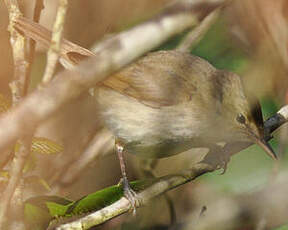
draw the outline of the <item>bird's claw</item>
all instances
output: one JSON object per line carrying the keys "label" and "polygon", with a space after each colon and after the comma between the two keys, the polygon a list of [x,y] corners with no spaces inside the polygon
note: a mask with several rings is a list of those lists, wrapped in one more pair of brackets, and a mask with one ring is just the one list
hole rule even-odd
{"label": "bird's claw", "polygon": [[124,190],[124,195],[129,201],[131,205],[131,209],[134,216],[136,215],[136,208],[139,206],[140,202],[136,192],[132,189],[130,187],[125,189]]}
{"label": "bird's claw", "polygon": [[219,154],[219,158],[218,169],[223,169],[223,171],[219,174],[222,175],[226,172],[228,163],[229,163],[230,159],[230,155],[228,153],[224,152],[221,154]]}
{"label": "bird's claw", "polygon": [[130,186],[128,181],[123,178],[122,178],[120,182],[123,186],[124,197],[125,196],[127,198],[131,205],[131,209],[134,216],[136,215],[136,209],[140,204],[140,199],[139,199],[137,194]]}

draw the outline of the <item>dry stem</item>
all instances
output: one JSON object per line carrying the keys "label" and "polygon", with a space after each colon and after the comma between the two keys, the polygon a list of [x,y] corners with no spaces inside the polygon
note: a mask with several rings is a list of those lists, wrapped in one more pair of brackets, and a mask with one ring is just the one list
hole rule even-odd
{"label": "dry stem", "polygon": [[189,32],[183,40],[178,46],[177,49],[184,52],[186,51],[187,52],[195,47],[199,42],[204,37],[207,32],[216,21],[219,17],[221,10],[222,9],[216,9],[207,16],[205,18],[201,23],[200,25],[199,25],[194,29]]}
{"label": "dry stem", "polygon": [[46,83],[50,81],[53,77],[54,72],[58,61],[61,48],[61,43],[63,34],[65,19],[66,14],[68,6],[68,0],[59,0],[59,4],[56,17],[53,28],[52,38],[49,50],[48,51],[47,58],[47,62],[44,75],[43,78],[43,83]]}

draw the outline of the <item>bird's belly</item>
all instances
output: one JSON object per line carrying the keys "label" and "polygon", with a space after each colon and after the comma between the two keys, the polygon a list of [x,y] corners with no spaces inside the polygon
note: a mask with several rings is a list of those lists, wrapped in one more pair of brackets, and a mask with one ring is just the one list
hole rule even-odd
{"label": "bird's belly", "polygon": [[98,101],[102,117],[106,125],[113,133],[116,137],[124,143],[124,147],[127,152],[138,155],[159,158],[165,157],[183,152],[193,147],[200,147],[197,140],[201,140],[204,133],[208,133],[210,129],[205,114],[200,111],[195,109],[192,104],[186,105],[184,104],[171,107],[153,108],[143,104],[137,100],[108,89],[100,88],[98,91]]}
{"label": "bird's belly", "polygon": [[163,158],[167,157],[184,152],[192,148],[201,147],[206,147],[201,144],[200,140],[199,142],[191,140],[179,140],[169,139],[171,140],[166,140],[162,142],[156,143],[151,145],[143,144],[138,142],[134,142],[126,143],[125,145],[125,149],[128,153],[135,154],[138,156],[148,158]]}

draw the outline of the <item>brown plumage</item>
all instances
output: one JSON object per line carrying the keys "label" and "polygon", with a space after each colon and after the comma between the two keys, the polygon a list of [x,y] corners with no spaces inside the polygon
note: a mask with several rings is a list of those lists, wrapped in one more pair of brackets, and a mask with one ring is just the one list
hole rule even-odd
{"label": "brown plumage", "polygon": [[251,139],[244,126],[236,121],[237,115],[242,114],[251,130],[259,137],[261,130],[261,121],[259,117],[255,118],[255,114],[261,114],[261,108],[253,106],[248,102],[239,76],[227,71],[218,70],[201,58],[177,51],[161,51],[149,54],[115,74],[111,76],[97,87],[96,91],[102,117],[107,126],[124,145],[124,150],[134,154],[160,158],[179,153],[194,147],[204,147],[212,143],[241,140],[246,141]]}

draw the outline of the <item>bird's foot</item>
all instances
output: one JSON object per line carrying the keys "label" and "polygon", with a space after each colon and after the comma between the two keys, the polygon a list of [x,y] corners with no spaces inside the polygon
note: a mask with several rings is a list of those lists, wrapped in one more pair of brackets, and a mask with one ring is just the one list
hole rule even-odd
{"label": "bird's foot", "polygon": [[225,173],[227,169],[227,166],[230,160],[230,155],[224,148],[217,145],[210,145],[209,148],[210,149],[208,153],[204,158],[202,161],[203,163],[207,163],[215,166],[217,170],[218,169],[223,169],[223,171],[221,173],[221,175]]}
{"label": "bird's foot", "polygon": [[229,157],[227,153],[227,155],[228,157],[221,159],[221,161],[218,166],[219,166],[219,169],[223,169],[223,171],[221,173],[222,176],[226,171],[227,170],[227,166],[230,160],[230,155]]}
{"label": "bird's foot", "polygon": [[126,178],[122,178],[120,182],[123,186],[123,189],[124,195],[129,201],[131,205],[131,209],[134,216],[136,215],[136,209],[141,203],[139,198],[136,192],[131,188],[127,179]]}
{"label": "bird's foot", "polygon": [[218,158],[218,163],[217,168],[219,169],[223,169],[222,173],[221,171],[221,175],[222,175],[226,172],[228,163],[229,163],[230,159],[230,154],[224,150],[222,148],[222,151],[218,152],[217,150]]}

